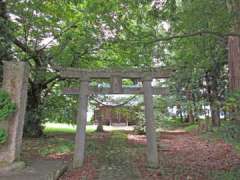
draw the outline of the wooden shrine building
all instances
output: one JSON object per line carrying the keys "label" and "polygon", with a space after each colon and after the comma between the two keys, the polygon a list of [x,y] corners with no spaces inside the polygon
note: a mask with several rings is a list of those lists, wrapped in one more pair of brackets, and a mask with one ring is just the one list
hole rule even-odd
{"label": "wooden shrine building", "polygon": [[94,111],[93,120],[94,124],[99,124],[100,121],[101,123],[101,125],[120,126],[136,125],[137,118],[136,115],[136,111],[140,111],[136,107],[126,106],[121,107],[117,106],[117,107],[109,105],[98,106]]}

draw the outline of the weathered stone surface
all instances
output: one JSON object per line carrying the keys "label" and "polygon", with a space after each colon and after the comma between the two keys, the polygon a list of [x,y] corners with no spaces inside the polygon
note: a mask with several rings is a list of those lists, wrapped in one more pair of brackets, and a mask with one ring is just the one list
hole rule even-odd
{"label": "weathered stone surface", "polygon": [[0,177],[1,175],[2,174],[12,173],[14,171],[18,171],[24,168],[25,167],[25,163],[22,161],[16,161],[18,162],[9,163],[11,164],[7,163],[1,163],[0,166]]}
{"label": "weathered stone surface", "polygon": [[29,70],[27,64],[23,62],[4,62],[3,83],[3,84],[2,88],[7,91],[10,95],[12,100],[16,103],[17,109],[15,113],[8,119],[8,139],[6,144],[5,146],[1,148],[0,155],[0,161],[3,161],[9,163],[13,162],[20,159],[20,156],[22,140],[24,120],[26,106],[27,96],[28,76]]}
{"label": "weathered stone surface", "polygon": [[81,91],[79,98],[79,107],[77,117],[77,130],[75,138],[75,145],[73,161],[73,167],[76,168],[80,167],[82,166],[84,161],[85,147],[86,126],[87,122],[87,117],[88,99],[88,93],[89,81],[87,80],[83,81],[81,81],[80,86],[80,93]]}
{"label": "weathered stone surface", "polygon": [[[143,94],[144,92],[143,88],[139,87],[126,87],[122,88],[121,92],[117,93],[116,90],[114,93],[111,88],[106,88],[90,87],[88,93],[90,95],[95,94],[93,95],[102,94],[130,94],[128,95],[135,94]],[[153,94],[156,95],[160,95],[164,96],[169,94],[169,90],[167,88],[161,87],[154,87],[153,90]],[[80,93],[80,89],[78,88],[67,88],[63,90],[63,94],[68,95],[79,95]]]}
{"label": "weathered stone surface", "polygon": [[60,160],[35,160],[37,161],[29,162],[27,167],[23,169],[15,171],[0,173],[0,180],[57,180],[67,169],[67,164],[64,162]]}
{"label": "weathered stone surface", "polygon": [[155,126],[155,122],[153,108],[153,92],[151,82],[153,81],[150,79],[145,79],[143,80],[144,94],[145,112],[146,126],[147,144],[147,162],[149,167],[154,168],[158,167],[159,160],[158,159],[158,153],[156,135]]}
{"label": "weathered stone surface", "polygon": [[141,69],[123,69],[119,70],[113,69],[109,69],[91,70],[87,69],[69,68],[56,68],[59,69],[60,73],[61,76],[67,78],[74,78],[81,79],[87,76],[90,78],[96,79],[109,78],[116,76],[121,76],[121,78],[128,78],[132,79],[137,78],[135,79],[143,78],[147,72],[151,77],[152,78],[169,78],[173,72],[173,70],[164,68]]}
{"label": "weathered stone surface", "polygon": [[117,94],[115,93],[119,93],[119,95],[122,91],[122,80],[121,76],[114,76],[112,77],[111,78],[111,89],[112,93]]}

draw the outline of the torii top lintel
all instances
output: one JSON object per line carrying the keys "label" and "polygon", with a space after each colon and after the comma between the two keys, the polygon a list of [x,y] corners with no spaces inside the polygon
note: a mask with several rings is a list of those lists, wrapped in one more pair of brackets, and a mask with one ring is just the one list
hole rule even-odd
{"label": "torii top lintel", "polygon": [[123,78],[136,79],[143,78],[147,77],[152,79],[156,78],[157,79],[165,78],[169,78],[173,72],[173,70],[164,68],[160,68],[142,69],[107,69],[93,70],[87,69],[69,68],[58,68],[60,72],[60,76],[65,78],[86,79],[86,78],[93,79],[102,79],[114,77],[118,76],[119,77]]}

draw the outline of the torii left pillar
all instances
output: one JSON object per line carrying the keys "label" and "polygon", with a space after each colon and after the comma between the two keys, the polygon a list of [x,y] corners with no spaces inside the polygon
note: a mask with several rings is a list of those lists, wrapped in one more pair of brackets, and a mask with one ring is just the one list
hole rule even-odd
{"label": "torii left pillar", "polygon": [[153,89],[151,84],[152,82],[152,78],[147,76],[143,79],[144,96],[145,110],[146,127],[147,145],[147,165],[151,168],[157,168],[159,165],[158,155],[157,140],[155,127],[155,123],[153,107]]}
{"label": "torii left pillar", "polygon": [[84,161],[85,151],[85,144],[87,117],[88,99],[89,82],[89,78],[85,78],[80,80],[80,87],[79,104],[77,116],[77,129],[75,139],[75,147],[73,161],[73,168],[78,168],[82,166]]}

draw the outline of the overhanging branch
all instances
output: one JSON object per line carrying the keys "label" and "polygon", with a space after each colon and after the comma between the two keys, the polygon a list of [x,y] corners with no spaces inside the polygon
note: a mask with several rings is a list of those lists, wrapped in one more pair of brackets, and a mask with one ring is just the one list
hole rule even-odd
{"label": "overhanging branch", "polygon": [[179,39],[192,37],[199,36],[204,36],[208,35],[217,37],[222,38],[230,37],[231,36],[240,37],[240,33],[236,33],[232,32],[228,33],[224,33],[211,31],[197,31],[199,32],[185,33],[177,35],[175,35],[167,37],[161,37],[147,42],[146,44],[150,44],[163,41],[170,41],[175,39]]}

